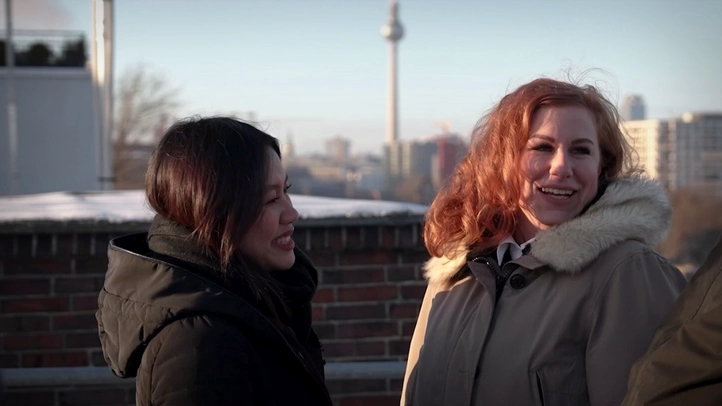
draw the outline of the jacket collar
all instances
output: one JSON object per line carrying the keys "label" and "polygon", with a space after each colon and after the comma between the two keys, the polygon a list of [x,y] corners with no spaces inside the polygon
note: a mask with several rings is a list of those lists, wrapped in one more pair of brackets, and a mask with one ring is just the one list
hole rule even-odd
{"label": "jacket collar", "polygon": [[[175,222],[156,215],[148,232],[147,241],[148,247],[162,259],[172,263],[180,263],[181,266],[190,264],[190,269],[242,296],[247,300],[254,302],[254,295],[247,290],[243,282],[226,278],[220,268],[219,261],[206,254],[195,242],[191,230]],[[317,273],[310,260],[300,250],[294,249],[296,260],[291,270],[274,272],[270,275],[277,281],[290,307],[299,306],[311,301],[318,283]]]}
{"label": "jacket collar", "polygon": [[[547,265],[554,271],[572,274],[578,273],[609,248],[625,240],[635,240],[651,245],[661,242],[666,236],[671,223],[671,207],[667,196],[660,184],[655,181],[641,178],[627,178],[614,181],[607,188],[603,195],[580,216],[538,234],[531,248],[530,258],[521,257],[529,267],[538,267]],[[447,283],[455,278],[466,264],[469,253],[468,248],[458,250],[455,258],[439,257],[431,258],[424,266],[426,278],[432,283]]]}

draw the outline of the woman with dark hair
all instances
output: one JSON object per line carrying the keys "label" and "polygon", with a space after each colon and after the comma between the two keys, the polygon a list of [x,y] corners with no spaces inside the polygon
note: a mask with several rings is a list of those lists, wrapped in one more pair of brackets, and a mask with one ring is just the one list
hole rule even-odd
{"label": "woman with dark hair", "polygon": [[298,215],[288,195],[288,180],[280,159],[278,140],[251,125],[230,118],[216,117],[177,122],[166,132],[151,157],[146,175],[146,193],[149,204],[157,214],[148,232],[115,238],[109,244],[109,265],[96,316],[105,359],[117,377],[136,377],[136,405],[273,405],[290,404],[331,405],[324,379],[324,364],[319,341],[311,326],[311,300],[317,287],[317,272],[306,256],[296,248],[291,238]]}
{"label": "woman with dark hair", "polygon": [[617,110],[594,87],[538,78],[505,96],[477,126],[470,151],[432,204],[427,214],[424,235],[427,248],[433,257],[424,267],[428,285],[410,347],[401,403],[405,405],[544,405],[619,405],[625,393],[627,378],[633,362],[643,354],[654,333],[685,284],[684,275],[651,248],[665,237],[672,213],[664,190],[656,183],[640,177],[630,158],[630,149],[620,131]]}

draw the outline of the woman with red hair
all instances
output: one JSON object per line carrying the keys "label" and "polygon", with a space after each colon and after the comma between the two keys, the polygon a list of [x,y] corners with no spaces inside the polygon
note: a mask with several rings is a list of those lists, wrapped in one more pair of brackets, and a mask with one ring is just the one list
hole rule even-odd
{"label": "woman with red hair", "polygon": [[432,259],[424,266],[428,285],[410,347],[401,405],[619,405],[623,398],[631,365],[644,353],[654,333],[686,283],[683,274],[651,247],[664,239],[671,222],[671,208],[661,185],[640,176],[620,128],[617,110],[594,86],[581,86],[549,79],[537,79],[508,94],[477,125],[469,152],[427,212],[424,238]]}

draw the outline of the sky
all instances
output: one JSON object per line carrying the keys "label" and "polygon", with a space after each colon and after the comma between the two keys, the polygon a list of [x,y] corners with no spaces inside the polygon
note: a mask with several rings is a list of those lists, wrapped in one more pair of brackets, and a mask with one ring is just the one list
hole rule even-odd
{"label": "sky", "polygon": [[[690,111],[722,111],[722,0],[611,0],[590,2],[574,0],[399,0],[399,19],[406,33],[399,43],[399,139],[417,139],[439,133],[444,122],[455,132],[468,136],[477,120],[507,93],[526,82],[542,76],[598,85],[616,105],[629,93],[643,95],[649,118],[668,118]],[[324,140],[339,134],[352,140],[352,153],[380,153],[385,137],[389,48],[379,32],[389,13],[389,0],[115,0],[115,79],[139,65],[165,78],[169,86],[180,90],[177,116],[231,114],[246,117],[252,111],[262,128],[285,143],[291,138],[298,153],[323,152]],[[15,29],[70,29],[91,32],[91,0],[12,0]]]}

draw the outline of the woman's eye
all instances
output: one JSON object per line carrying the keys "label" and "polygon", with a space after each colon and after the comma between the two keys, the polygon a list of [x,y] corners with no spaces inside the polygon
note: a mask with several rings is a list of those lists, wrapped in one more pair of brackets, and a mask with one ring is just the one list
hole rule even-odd
{"label": "woman's eye", "polygon": [[287,184],[284,188],[284,192],[287,193],[290,188],[291,188],[292,184]]}
{"label": "woman's eye", "polygon": [[273,197],[268,200],[267,200],[266,204],[270,204],[275,202],[279,200],[279,197]]}
{"label": "woman's eye", "polygon": [[589,155],[591,152],[589,148],[585,147],[577,147],[572,150],[573,153],[578,154],[585,155]]}
{"label": "woman's eye", "polygon": [[535,145],[531,147],[532,150],[537,151],[543,151],[543,152],[552,150],[552,148],[550,145],[546,144],[538,144],[540,145]]}

